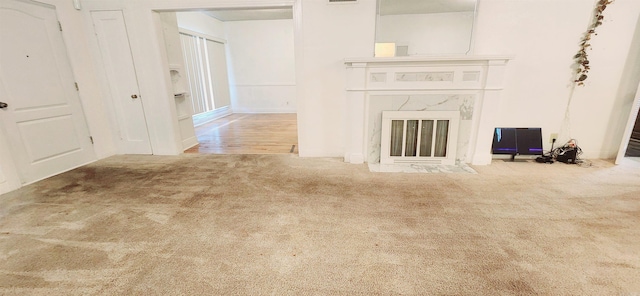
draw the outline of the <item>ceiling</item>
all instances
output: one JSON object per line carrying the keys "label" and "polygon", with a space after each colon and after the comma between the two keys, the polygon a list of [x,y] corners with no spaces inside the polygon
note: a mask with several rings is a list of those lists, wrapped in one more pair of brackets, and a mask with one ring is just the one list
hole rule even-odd
{"label": "ceiling", "polygon": [[202,12],[208,15],[221,21],[235,21],[258,20],[268,20],[289,19],[293,19],[293,13],[291,8],[270,8],[266,9],[245,9],[223,10],[210,10]]}
{"label": "ceiling", "polygon": [[379,13],[381,15],[417,14],[437,13],[454,12],[475,11],[475,8],[477,0],[380,0]]}

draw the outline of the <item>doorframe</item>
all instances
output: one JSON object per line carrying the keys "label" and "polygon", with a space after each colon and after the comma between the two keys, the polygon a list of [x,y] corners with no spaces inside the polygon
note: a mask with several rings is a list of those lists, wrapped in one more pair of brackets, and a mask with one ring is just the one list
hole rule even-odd
{"label": "doorframe", "polygon": [[[156,35],[162,37],[162,24],[159,15],[162,12],[193,11],[204,9],[223,9],[227,10],[244,9],[285,8],[283,7],[292,8],[292,16],[294,36],[294,47],[296,79],[296,106],[300,106],[299,100],[302,87],[298,78],[299,73],[302,73],[302,5],[301,0],[265,1],[258,2],[250,0],[237,0],[231,5],[222,4],[218,5],[197,5],[177,3],[174,5],[157,5],[164,7],[150,8],[154,20],[153,29]],[[214,37],[203,33],[195,32],[182,28],[178,28],[180,32],[201,36],[226,45],[226,40]],[[170,65],[164,49],[164,39],[161,37],[157,47],[161,49],[162,60],[161,64],[163,68],[169,69]],[[167,71],[164,76],[164,80],[169,86],[169,92],[173,99],[170,76]],[[300,116],[299,107],[296,110],[297,121],[300,122]],[[300,138],[300,128],[298,128],[298,138]],[[300,154],[300,147],[298,143],[298,154]],[[176,118],[174,125],[179,124]],[[172,8],[165,8],[169,6]]]}
{"label": "doorframe", "polygon": [[[108,83],[114,79],[109,79],[107,70],[105,66],[108,58],[103,53],[100,47],[100,38],[95,27],[95,21],[93,13],[106,12],[118,12],[122,14],[126,34],[126,40],[129,45],[129,50],[131,50],[131,39],[127,26],[125,10],[121,9],[94,9],[89,11],[89,20],[93,33],[91,41],[94,53],[94,59],[97,66],[97,70],[100,80],[100,86],[103,93],[109,119],[111,130],[116,131],[112,133],[112,140],[116,148],[116,154],[125,154],[129,153],[138,154],[142,151],[135,149],[128,149],[119,137],[123,133],[119,130],[123,129],[121,121],[118,116],[117,107],[119,98],[116,94],[112,93],[112,89]],[[153,154],[153,148],[151,144],[148,123],[146,119],[147,113],[145,109],[148,99],[144,97],[139,88],[139,82],[137,78],[137,65],[131,53],[131,61],[134,75],[136,75],[136,94],[140,97],[139,102],[141,106],[147,137],[149,144],[149,154]]]}
{"label": "doorframe", "polygon": [[[13,160],[11,150],[9,146],[8,139],[4,132],[4,125],[0,120],[0,194],[3,194],[12,191],[21,187],[21,182],[17,168]],[[0,116],[2,116],[2,110],[0,110]]]}
{"label": "doorframe", "polygon": [[615,160],[615,164],[620,164],[625,156],[631,136],[632,132],[633,131],[640,107],[640,84],[639,82],[635,97],[632,104],[630,112],[625,129],[623,134],[621,143]]}
{"label": "doorframe", "polygon": [[[195,11],[203,9],[231,9],[274,8],[291,7],[293,11],[295,57],[297,78],[302,72],[302,0],[266,0],[262,1],[250,0],[218,1],[150,1],[146,2],[124,1],[84,0],[83,5],[83,12],[88,24],[92,24],[90,12],[98,10],[122,10],[124,15],[132,53],[135,62],[138,66],[136,69],[141,95],[146,98],[145,111],[152,149],[156,155],[176,155],[183,152],[178,118],[173,95],[170,75],[167,70],[170,66],[166,57],[162,35],[162,27],[159,12],[170,11]],[[298,80],[296,86],[297,99],[299,100],[302,86]],[[94,56],[99,52],[96,41],[92,41]],[[296,113],[299,121],[300,117],[299,108]]]}

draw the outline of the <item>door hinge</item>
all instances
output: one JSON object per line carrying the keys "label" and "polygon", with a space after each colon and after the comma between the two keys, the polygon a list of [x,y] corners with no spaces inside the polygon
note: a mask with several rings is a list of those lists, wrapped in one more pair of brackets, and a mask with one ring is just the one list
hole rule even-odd
{"label": "door hinge", "polygon": [[74,82],[75,87],[77,91],[79,91],[79,87],[77,82]]}
{"label": "door hinge", "polygon": [[62,26],[59,20],[58,23],[60,32],[61,31],[63,31]]}
{"label": "door hinge", "polygon": [[94,140],[92,136],[89,136],[89,137],[91,144],[94,144]]}

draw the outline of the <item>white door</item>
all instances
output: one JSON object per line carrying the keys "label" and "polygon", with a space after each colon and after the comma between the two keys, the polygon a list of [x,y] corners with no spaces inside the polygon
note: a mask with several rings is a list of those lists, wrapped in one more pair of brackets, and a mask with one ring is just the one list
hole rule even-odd
{"label": "white door", "polygon": [[633,104],[630,113],[625,130],[623,134],[622,141],[614,164],[619,164],[623,159],[625,154],[628,147],[629,142],[640,108],[640,84],[639,84]]}
{"label": "white door", "polygon": [[117,121],[119,133],[118,144],[119,153],[134,154],[151,154],[152,151],[144,113],[143,105],[139,91],[135,68],[131,52],[130,45],[122,11],[95,11],[91,13],[100,49],[114,113]]}
{"label": "white door", "polygon": [[93,161],[95,157],[83,111],[74,83],[74,79],[62,37],[54,6],[28,1],[2,0],[0,4],[0,101],[6,103],[0,111],[0,124],[7,141],[16,168],[22,183],[30,183]]}

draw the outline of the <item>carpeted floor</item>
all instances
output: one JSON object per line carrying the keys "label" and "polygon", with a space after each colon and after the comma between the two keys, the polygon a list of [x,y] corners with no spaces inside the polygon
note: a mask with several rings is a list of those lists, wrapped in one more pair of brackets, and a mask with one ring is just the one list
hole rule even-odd
{"label": "carpeted floor", "polygon": [[0,294],[7,295],[379,295],[413,294],[428,295],[508,295],[512,294],[601,295],[640,295],[640,162],[629,160],[617,167],[605,161],[594,161],[592,166],[495,161],[492,165],[473,167],[479,174],[429,174],[371,173],[365,165],[344,164],[338,159],[302,159],[288,155],[186,155],[171,157],[147,156],[115,156],[0,196]]}

